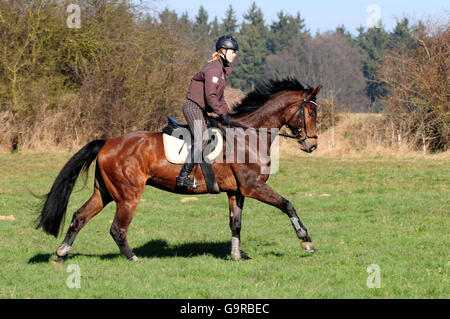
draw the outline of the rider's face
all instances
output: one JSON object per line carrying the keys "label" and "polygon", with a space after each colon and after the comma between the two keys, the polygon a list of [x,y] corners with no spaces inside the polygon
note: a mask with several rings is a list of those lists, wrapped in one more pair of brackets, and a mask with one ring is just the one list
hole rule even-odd
{"label": "rider's face", "polygon": [[229,50],[226,50],[225,57],[228,62],[231,63],[233,62],[236,56],[236,51],[231,49],[227,49]]}

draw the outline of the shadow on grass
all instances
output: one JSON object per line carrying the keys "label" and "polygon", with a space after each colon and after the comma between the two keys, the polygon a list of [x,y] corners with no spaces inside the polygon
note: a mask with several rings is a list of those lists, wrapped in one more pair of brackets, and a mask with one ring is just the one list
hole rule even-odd
{"label": "shadow on grass", "polygon": [[198,242],[186,243],[178,245],[169,246],[166,240],[152,240],[140,247],[136,248],[133,250],[138,257],[144,257],[148,258],[157,257],[159,258],[164,257],[193,257],[201,255],[211,255],[217,258],[226,259],[229,255],[231,247],[230,242]]}
{"label": "shadow on grass", "polygon": [[[196,242],[170,246],[165,240],[158,239],[156,240],[152,240],[141,246],[133,249],[133,251],[138,258],[157,258],[180,257],[194,257],[202,255],[211,255],[220,259],[228,259],[231,247],[230,242]],[[101,258],[103,260],[110,260],[116,258],[122,257],[121,253],[97,255],[99,254],[89,254],[76,253],[68,255],[66,261],[78,256]],[[38,254],[29,259],[28,264],[45,263],[49,262],[50,258],[57,256],[54,254]]]}

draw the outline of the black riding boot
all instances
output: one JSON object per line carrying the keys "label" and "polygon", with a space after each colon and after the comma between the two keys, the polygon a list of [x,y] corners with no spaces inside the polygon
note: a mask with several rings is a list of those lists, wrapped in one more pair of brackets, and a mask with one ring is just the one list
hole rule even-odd
{"label": "black riding boot", "polygon": [[193,182],[189,177],[189,175],[194,167],[195,163],[187,161],[183,164],[183,166],[178,177],[177,178],[176,185],[181,187],[182,186],[189,186],[195,188],[199,186]]}
{"label": "black riding boot", "polygon": [[194,145],[191,145],[188,157],[183,165],[183,166],[177,179],[176,185],[180,187],[183,186],[187,186],[195,188],[199,186],[198,184],[194,183],[194,181],[189,178],[189,175],[193,169],[195,165],[194,158]]}

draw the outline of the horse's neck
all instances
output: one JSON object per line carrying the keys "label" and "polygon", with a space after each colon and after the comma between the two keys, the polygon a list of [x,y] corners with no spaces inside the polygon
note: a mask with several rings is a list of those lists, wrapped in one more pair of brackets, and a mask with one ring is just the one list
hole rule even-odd
{"label": "horse's neck", "polygon": [[268,101],[262,106],[258,109],[252,112],[243,115],[237,118],[238,122],[249,127],[258,128],[266,128],[270,131],[271,128],[276,128],[280,129],[283,124],[284,124],[283,120],[282,115],[288,106],[292,105],[298,98],[297,93],[293,92],[284,92],[277,95]]}
{"label": "horse's neck", "polygon": [[[298,93],[292,92],[285,92],[278,94],[271,99],[258,109],[233,119],[233,121],[250,128],[257,129],[257,131],[248,131],[249,134],[255,133],[258,137],[258,139],[265,136],[267,143],[265,144],[267,148],[266,151],[268,156],[270,156],[273,141],[277,135],[277,129],[279,130],[285,123],[282,115],[284,114],[287,108],[299,100]],[[261,134],[265,134],[262,137]],[[263,153],[257,153],[260,155]]]}

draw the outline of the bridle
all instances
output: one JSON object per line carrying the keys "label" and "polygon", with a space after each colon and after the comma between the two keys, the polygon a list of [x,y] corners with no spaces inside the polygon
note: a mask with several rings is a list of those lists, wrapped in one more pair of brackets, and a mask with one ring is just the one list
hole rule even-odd
{"label": "bridle", "polygon": [[[302,103],[298,107],[297,109],[285,124],[287,125],[295,116],[299,111],[300,113],[299,124],[295,135],[286,134],[282,133],[277,133],[277,135],[289,138],[296,139],[300,143],[304,143],[307,139],[314,138],[318,138],[317,134],[311,136],[307,134],[306,119],[304,120],[304,111],[306,103],[312,103],[318,107],[319,105],[315,102],[311,100],[306,99],[306,92],[304,92]],[[259,132],[260,129],[249,127],[241,124],[235,123],[230,123],[230,126],[237,126],[248,129],[254,130]],[[305,137],[301,137],[302,127],[302,123],[304,121],[305,126]],[[265,130],[265,133],[272,134],[272,133]]]}
{"label": "bridle", "polygon": [[[304,92],[304,94],[302,102],[295,112],[292,115],[286,123],[286,125],[294,118],[296,114],[300,111],[300,114],[298,127],[295,135],[284,134],[280,133],[278,135],[286,137],[291,138],[297,139],[299,143],[302,143],[308,139],[312,138],[316,138],[317,140],[318,136],[316,135],[311,135],[313,136],[308,135],[306,123],[306,119],[304,119],[305,115],[304,114],[305,104],[308,103],[312,103],[318,107],[318,105],[316,102],[306,99],[306,92]],[[302,121],[304,121],[305,138],[301,138],[302,127]]]}

